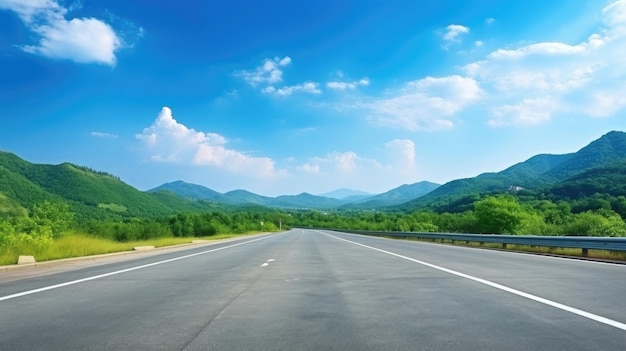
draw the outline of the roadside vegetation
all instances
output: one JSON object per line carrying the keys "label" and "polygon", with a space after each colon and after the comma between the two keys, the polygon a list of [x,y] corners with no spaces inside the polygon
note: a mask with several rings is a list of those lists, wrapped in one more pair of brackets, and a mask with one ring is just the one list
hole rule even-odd
{"label": "roadside vegetation", "polygon": [[306,227],[379,231],[465,233],[527,235],[567,235],[590,236],[626,236],[626,223],[621,215],[612,208],[610,201],[590,202],[583,206],[576,202],[577,207],[574,211],[570,203],[563,201],[556,203],[549,200],[537,200],[521,202],[518,197],[508,194],[483,196],[482,198],[476,197],[467,210],[456,212],[447,212],[439,213],[432,211],[419,210],[408,213],[404,212],[359,211],[351,212],[334,212],[308,211],[295,214],[296,225]]}
{"label": "roadside vegetation", "polygon": [[176,215],[153,218],[132,218],[121,220],[108,220],[94,219],[83,221],[78,221],[68,205],[62,202],[45,201],[34,206],[27,215],[0,217],[0,265],[15,264],[20,255],[32,255],[39,261],[132,250],[136,246],[152,245],[157,247],[188,243],[195,239],[214,240],[253,233],[278,231],[282,217],[288,218],[287,214],[263,208],[249,208],[244,210],[227,212],[181,213]]}
{"label": "roadside vegetation", "polygon": [[570,202],[564,201],[554,202],[548,199],[539,200],[519,194],[492,194],[465,200],[462,211],[440,213],[429,210],[415,210],[411,212],[393,211],[353,211],[283,210],[254,206],[198,212],[182,212],[174,215],[109,219],[94,218],[85,219],[84,215],[77,216],[66,202],[44,200],[23,213],[14,213],[0,217],[0,265],[16,263],[19,255],[33,255],[38,261],[130,250],[136,246],[148,245],[161,246],[187,243],[196,238],[212,239],[221,238],[225,235],[238,235],[262,232],[274,232],[294,226],[305,227],[381,231],[475,233],[489,234],[496,233],[515,235],[565,235],[626,237],[626,223],[623,218],[626,207],[623,197],[592,196]]}

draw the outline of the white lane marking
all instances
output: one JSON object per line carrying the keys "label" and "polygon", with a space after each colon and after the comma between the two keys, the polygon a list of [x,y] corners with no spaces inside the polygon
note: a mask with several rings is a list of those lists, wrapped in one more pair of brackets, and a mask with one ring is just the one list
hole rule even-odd
{"label": "white lane marking", "polygon": [[388,251],[363,244],[331,235],[320,231],[315,231],[332,238],[383,253],[413,262],[441,271],[467,279],[507,292],[547,305],[599,322],[622,330],[626,331],[626,324],[579,309],[553,301],[515,289],[493,282],[443,267]]}
{"label": "white lane marking", "polygon": [[143,265],[103,274],[80,279],[63,283],[26,291],[2,297],[0,297],[0,301],[8,300],[45,291],[77,284],[89,281],[111,276],[155,266],[201,255],[248,244],[273,237],[275,236],[267,236],[260,238],[218,248],[187,255]]}
{"label": "white lane marking", "polygon": [[266,262],[261,265],[261,267],[267,267],[271,264],[270,263],[275,261],[275,259],[268,259]]}

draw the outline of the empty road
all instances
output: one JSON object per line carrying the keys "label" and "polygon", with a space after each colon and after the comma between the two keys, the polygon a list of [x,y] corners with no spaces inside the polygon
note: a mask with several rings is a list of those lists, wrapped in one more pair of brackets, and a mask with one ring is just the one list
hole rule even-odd
{"label": "empty road", "polygon": [[52,274],[2,282],[0,272],[0,350],[569,350],[623,350],[626,346],[626,266],[486,250],[360,236],[327,231],[295,229],[285,233],[256,237]]}

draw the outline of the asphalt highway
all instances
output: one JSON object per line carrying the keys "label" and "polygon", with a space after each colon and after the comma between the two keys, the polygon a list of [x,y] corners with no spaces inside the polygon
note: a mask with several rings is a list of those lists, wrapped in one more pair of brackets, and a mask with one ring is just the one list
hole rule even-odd
{"label": "asphalt highway", "polygon": [[626,266],[506,252],[359,236],[327,231],[295,229],[288,232],[244,239],[50,274],[3,281],[0,272],[0,350],[569,350],[626,350]]}

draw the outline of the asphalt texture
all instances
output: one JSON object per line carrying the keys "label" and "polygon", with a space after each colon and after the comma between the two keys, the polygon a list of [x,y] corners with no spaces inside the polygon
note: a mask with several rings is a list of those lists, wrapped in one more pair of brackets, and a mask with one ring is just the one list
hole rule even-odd
{"label": "asphalt texture", "polygon": [[0,350],[615,350],[626,350],[626,266],[557,258],[352,235],[326,231],[296,229],[288,232],[116,262],[44,275],[4,281],[0,272]]}

